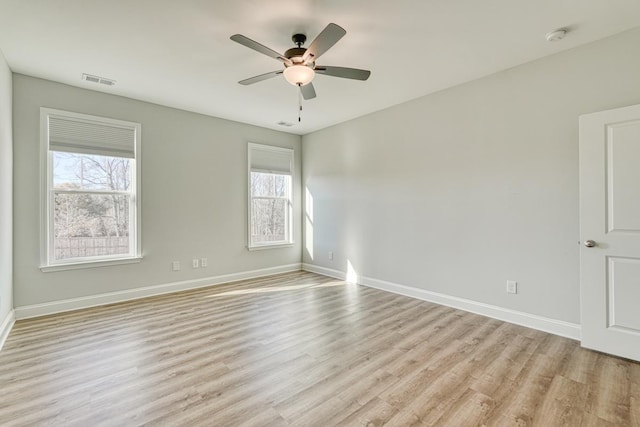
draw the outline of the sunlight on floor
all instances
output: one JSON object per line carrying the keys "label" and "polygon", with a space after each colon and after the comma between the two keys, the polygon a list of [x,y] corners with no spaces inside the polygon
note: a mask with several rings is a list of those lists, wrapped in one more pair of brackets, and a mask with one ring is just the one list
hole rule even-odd
{"label": "sunlight on floor", "polygon": [[242,289],[224,292],[205,296],[208,298],[212,298],[224,296],[256,294],[275,292],[294,291],[302,289],[310,289],[345,286],[350,284],[343,281],[333,281],[327,283],[317,284],[313,283],[309,284],[294,285],[288,286],[266,287]]}

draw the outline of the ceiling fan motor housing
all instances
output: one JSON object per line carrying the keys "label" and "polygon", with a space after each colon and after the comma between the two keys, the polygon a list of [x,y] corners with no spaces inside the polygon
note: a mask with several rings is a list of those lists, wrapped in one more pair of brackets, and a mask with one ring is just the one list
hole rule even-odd
{"label": "ceiling fan motor housing", "polygon": [[295,47],[287,50],[284,55],[285,57],[295,63],[301,63],[302,61],[302,57],[306,51],[307,49],[299,47]]}
{"label": "ceiling fan motor housing", "polygon": [[[302,58],[305,53],[308,49],[300,47],[306,42],[306,35],[298,33],[292,36],[292,41],[298,46],[289,49],[285,52],[284,56],[292,61],[294,65],[298,64],[302,64],[304,62]],[[304,65],[313,65],[308,62]]]}

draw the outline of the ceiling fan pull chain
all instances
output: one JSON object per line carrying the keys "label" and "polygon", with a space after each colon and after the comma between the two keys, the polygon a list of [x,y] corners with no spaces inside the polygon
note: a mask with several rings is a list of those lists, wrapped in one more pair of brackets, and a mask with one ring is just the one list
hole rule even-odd
{"label": "ceiling fan pull chain", "polygon": [[298,94],[299,107],[298,114],[298,122],[301,122],[302,103],[302,99],[301,84],[298,84],[299,89]]}

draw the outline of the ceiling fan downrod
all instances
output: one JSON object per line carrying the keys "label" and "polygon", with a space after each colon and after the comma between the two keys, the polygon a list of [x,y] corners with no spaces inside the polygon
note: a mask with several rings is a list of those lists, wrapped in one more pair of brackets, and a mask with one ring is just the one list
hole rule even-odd
{"label": "ceiling fan downrod", "polygon": [[296,44],[298,48],[301,48],[304,43],[305,43],[307,38],[306,35],[298,33],[292,36],[292,40],[294,44]]}

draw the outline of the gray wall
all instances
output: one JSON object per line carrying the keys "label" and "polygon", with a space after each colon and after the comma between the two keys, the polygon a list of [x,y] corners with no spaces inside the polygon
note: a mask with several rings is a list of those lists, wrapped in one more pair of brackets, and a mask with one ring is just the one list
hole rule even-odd
{"label": "gray wall", "polygon": [[[14,73],[14,182],[15,186],[14,251],[14,290],[16,307],[147,286],[248,271],[300,262],[301,244],[301,231],[298,220],[294,229],[295,246],[291,247],[249,252],[246,248],[247,182],[247,142],[256,142],[295,149],[295,219],[301,218],[300,205],[300,137],[288,134],[69,86]],[[39,178],[39,110],[42,106],[142,123],[142,226],[143,262],[136,264],[44,273],[39,270],[39,223],[40,207]],[[208,268],[192,269],[190,259],[208,257]],[[182,270],[174,273],[170,267],[173,260],[181,260]]]}
{"label": "gray wall", "polygon": [[[317,132],[303,136],[303,184],[313,199],[303,256],[305,262],[346,272],[348,260],[359,275],[433,291],[579,324],[578,115],[640,103],[640,31],[636,30],[530,63]],[[507,279],[519,281],[519,295],[505,294]],[[328,260],[328,251],[334,251],[334,261]]]}
{"label": "gray wall", "polygon": [[13,169],[12,162],[13,158],[12,113],[12,74],[1,51],[0,52],[0,325],[13,308],[13,274],[12,239],[13,227],[12,223],[13,211]]}

